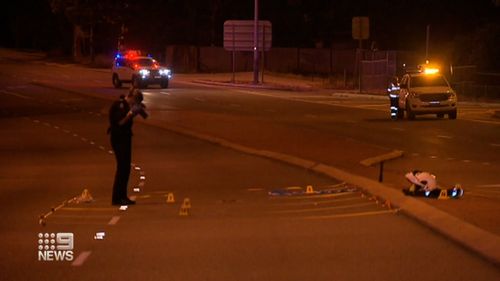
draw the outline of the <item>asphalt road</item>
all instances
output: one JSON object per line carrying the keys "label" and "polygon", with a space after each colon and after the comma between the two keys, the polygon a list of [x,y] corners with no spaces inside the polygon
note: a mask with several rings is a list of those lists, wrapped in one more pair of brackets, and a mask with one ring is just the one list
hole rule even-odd
{"label": "asphalt road", "polygon": [[[147,280],[216,280],[227,279],[250,280],[402,280],[497,280],[500,273],[494,266],[414,221],[391,210],[355,187],[336,194],[270,196],[268,192],[278,190],[286,194],[305,191],[305,185],[312,185],[317,190],[339,190],[338,182],[280,163],[246,155],[171,133],[159,127],[141,123],[135,125],[133,162],[137,165],[130,181],[134,184],[144,183],[140,193],[130,192],[139,202],[122,213],[109,205],[114,165],[105,132],[107,125],[105,113],[111,101],[37,86],[20,78],[2,75],[0,79],[2,97],[0,141],[2,154],[0,194],[4,200],[0,210],[3,221],[0,236],[3,240],[0,276],[2,280],[116,280],[125,278]],[[255,109],[262,108],[263,100],[245,94],[241,103],[231,97],[209,100],[201,89],[174,83],[178,87],[164,91],[147,91],[148,108],[160,120],[179,122],[175,117],[184,113],[187,120],[210,132],[216,127],[210,118],[216,115],[222,127],[221,132],[233,127],[235,137],[243,139],[250,136],[264,143],[280,143],[265,135],[290,120],[299,120],[291,113],[301,109],[285,101],[268,108],[269,116],[255,117]],[[37,260],[38,233],[73,232],[75,236],[75,257],[78,262],[42,262]],[[45,227],[38,225],[38,216],[67,199],[79,194],[86,187],[94,197],[94,202],[67,205],[47,218]],[[183,198],[190,198],[192,206],[188,217],[178,216]],[[384,151],[385,148],[361,143],[360,153]],[[282,145],[290,143],[300,146],[293,136],[305,126],[297,126]],[[2,71],[20,66],[16,63],[2,61]],[[168,204],[164,201],[169,191],[175,195],[176,203]],[[277,120],[275,127],[264,128],[264,120]],[[94,240],[94,234],[102,231],[106,233],[105,240]],[[107,89],[110,98],[116,96],[120,91]],[[224,90],[218,89],[209,97],[225,94]],[[349,158],[348,153],[337,153],[341,157]],[[340,137],[338,143],[350,143]],[[302,109],[306,116],[310,109]]]}

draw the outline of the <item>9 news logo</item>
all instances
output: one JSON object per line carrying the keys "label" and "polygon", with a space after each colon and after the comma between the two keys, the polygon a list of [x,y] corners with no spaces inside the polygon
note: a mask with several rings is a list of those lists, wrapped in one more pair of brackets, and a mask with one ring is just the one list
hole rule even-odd
{"label": "9 news logo", "polygon": [[38,261],[72,261],[74,258],[73,250],[74,246],[74,233],[38,233]]}

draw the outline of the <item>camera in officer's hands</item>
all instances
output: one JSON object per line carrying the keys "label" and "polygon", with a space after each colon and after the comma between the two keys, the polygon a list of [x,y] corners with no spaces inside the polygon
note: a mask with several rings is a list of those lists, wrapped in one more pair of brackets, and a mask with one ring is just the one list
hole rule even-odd
{"label": "camera in officer's hands", "polygon": [[145,119],[148,117],[148,113],[145,111],[146,105],[145,107],[144,103],[136,103],[131,107],[131,111],[134,116],[138,115],[138,114]]}
{"label": "camera in officer's hands", "polygon": [[129,96],[133,98],[134,99],[134,103],[131,107],[131,111],[134,116],[138,115],[138,114],[145,119],[148,117],[148,113],[145,110],[146,106],[145,105],[142,101],[143,101],[143,95],[141,91],[137,89],[132,88],[129,93]]}

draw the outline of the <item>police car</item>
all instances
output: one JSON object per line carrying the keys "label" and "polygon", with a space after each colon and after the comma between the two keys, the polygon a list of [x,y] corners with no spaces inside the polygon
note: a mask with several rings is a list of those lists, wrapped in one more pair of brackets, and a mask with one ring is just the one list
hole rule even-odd
{"label": "police car", "polygon": [[407,73],[403,76],[400,83],[399,98],[399,104],[398,113],[402,118],[405,111],[409,120],[415,119],[415,115],[430,114],[435,114],[439,118],[443,118],[446,113],[450,119],[457,119],[457,95],[451,87],[445,77],[439,73],[439,69],[435,68],[428,67],[422,68],[417,72]]}
{"label": "police car", "polygon": [[171,70],[165,67],[160,66],[158,62],[149,56],[142,56],[140,51],[134,50],[130,50],[125,52],[119,52],[115,57],[112,69],[112,82],[115,88],[120,88],[124,82],[131,83],[136,88],[144,88],[152,84],[159,84],[161,88],[168,88],[169,82],[172,76]]}

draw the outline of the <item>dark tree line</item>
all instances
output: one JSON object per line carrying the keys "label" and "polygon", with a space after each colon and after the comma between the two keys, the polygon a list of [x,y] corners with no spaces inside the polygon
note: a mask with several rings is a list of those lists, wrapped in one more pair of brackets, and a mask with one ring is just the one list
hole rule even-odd
{"label": "dark tree line", "polygon": [[[123,31],[126,44],[155,51],[163,51],[166,45],[179,44],[206,46],[222,46],[222,28],[224,21],[231,19],[252,19],[254,0],[151,0],[147,1],[131,0],[19,0],[6,2],[0,21],[1,46],[50,50],[69,55],[79,46],[86,55],[97,53],[108,53],[116,49],[118,38]],[[370,41],[376,41],[378,49],[421,50],[425,47],[426,26],[431,25],[431,47],[435,49],[452,50],[454,59],[461,64],[478,64],[485,69],[500,68],[499,51],[500,8],[497,0],[389,0],[379,1],[357,0],[260,0],[260,18],[270,20],[273,25],[273,47],[322,47],[357,46],[351,37],[351,20],[353,16],[370,16]],[[367,41],[365,47],[371,46]]]}

